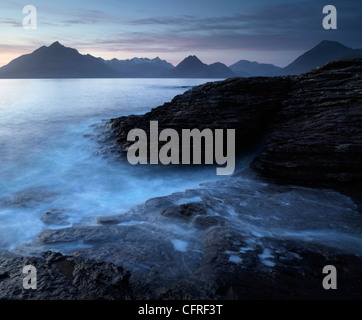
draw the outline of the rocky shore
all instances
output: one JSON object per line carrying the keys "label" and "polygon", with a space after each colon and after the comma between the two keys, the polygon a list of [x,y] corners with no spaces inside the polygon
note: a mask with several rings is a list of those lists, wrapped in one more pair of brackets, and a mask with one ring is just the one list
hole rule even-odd
{"label": "rocky shore", "polygon": [[[144,115],[123,117],[111,120],[104,136],[117,145],[111,148],[123,154],[128,149],[127,132],[134,128],[149,129],[149,121],[159,121],[159,129],[172,128],[178,131],[187,128],[211,129],[228,128],[236,129],[236,147],[239,154],[261,145],[261,151],[247,169],[221,181],[206,183],[195,189],[151,199],[123,214],[98,218],[98,226],[77,226],[45,230],[31,243],[17,249],[16,253],[44,251],[40,257],[28,257],[4,252],[0,254],[0,299],[356,299],[361,297],[362,289],[362,216],[359,208],[362,180],[362,59],[331,63],[302,76],[263,78],[233,78],[196,87]],[[21,288],[21,267],[28,263],[36,265],[39,271],[39,290],[32,292]],[[334,265],[338,271],[338,290],[324,290],[322,286],[324,265]],[[63,243],[81,243],[83,247],[63,255],[49,251]],[[51,213],[42,217],[47,220]]]}
{"label": "rocky shore", "polygon": [[149,132],[149,121],[159,121],[159,129],[172,128],[176,130],[197,128],[201,130],[205,128],[216,129],[232,128],[236,130],[236,149],[239,153],[260,142],[262,137],[267,136],[262,150],[251,166],[266,177],[270,177],[281,182],[305,185],[336,187],[340,185],[355,185],[360,187],[362,179],[362,59],[330,63],[303,75],[290,77],[279,77],[231,78],[224,81],[207,83],[193,88],[182,95],[176,96],[172,101],[152,110],[144,115],[124,117],[111,120],[111,125],[120,151],[126,151],[131,142],[127,142],[127,133],[134,128],[140,128]]}

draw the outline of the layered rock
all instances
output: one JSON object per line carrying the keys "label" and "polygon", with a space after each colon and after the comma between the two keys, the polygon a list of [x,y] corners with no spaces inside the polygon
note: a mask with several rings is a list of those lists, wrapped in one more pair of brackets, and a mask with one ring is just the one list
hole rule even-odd
{"label": "layered rock", "polygon": [[361,184],[362,180],[362,60],[357,61],[339,62],[332,63],[306,74],[299,76],[292,84],[289,98],[283,101],[285,106],[278,114],[261,153],[254,162],[252,166],[266,176],[274,178],[285,183],[295,183],[307,185],[328,186],[333,186],[352,184]]}

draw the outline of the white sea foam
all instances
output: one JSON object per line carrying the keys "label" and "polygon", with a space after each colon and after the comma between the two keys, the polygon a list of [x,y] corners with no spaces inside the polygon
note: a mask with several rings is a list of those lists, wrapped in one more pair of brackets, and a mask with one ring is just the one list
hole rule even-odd
{"label": "white sea foam", "polygon": [[243,260],[239,257],[235,255],[230,255],[229,260],[230,262],[237,263],[242,263]]}
{"label": "white sea foam", "polygon": [[174,247],[174,250],[182,252],[186,252],[187,250],[188,242],[182,240],[176,239],[171,239],[171,241]]}

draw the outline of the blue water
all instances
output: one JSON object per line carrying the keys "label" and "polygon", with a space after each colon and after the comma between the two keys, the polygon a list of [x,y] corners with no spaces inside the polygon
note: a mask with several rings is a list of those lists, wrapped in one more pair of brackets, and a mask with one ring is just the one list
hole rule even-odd
{"label": "blue water", "polygon": [[105,157],[98,154],[99,146],[96,140],[88,137],[94,133],[94,124],[100,124],[102,120],[129,114],[141,114],[172,99],[176,94],[181,94],[190,87],[207,81],[203,79],[51,79],[49,80],[0,80],[0,249],[11,249],[34,238],[44,229],[58,227],[46,225],[40,218],[45,212],[57,210],[66,213],[66,222],[69,226],[77,224],[95,224],[98,216],[117,214],[124,212],[133,206],[153,197],[197,187],[199,183],[216,179],[215,168],[199,168],[190,175],[180,174],[179,169],[140,167],[134,167],[109,155]]}

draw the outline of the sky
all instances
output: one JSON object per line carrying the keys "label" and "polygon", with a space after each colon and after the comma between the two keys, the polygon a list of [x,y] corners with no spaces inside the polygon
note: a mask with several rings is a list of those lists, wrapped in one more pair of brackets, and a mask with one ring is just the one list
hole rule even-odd
{"label": "sky", "polygon": [[[289,64],[298,56],[316,45],[323,40],[334,40],[353,48],[362,48],[362,0],[199,0],[64,0],[60,1],[38,0],[29,0],[25,3],[20,0],[0,0],[0,66],[23,54],[29,53],[44,45],[48,46],[57,40],[65,46],[75,48],[82,54],[89,54],[106,59],[129,59],[135,57],[162,58],[176,65],[189,55],[197,55],[204,63],[223,62],[228,66],[242,59],[264,63],[271,63],[283,67]],[[321,11],[325,5],[334,5],[337,10],[337,30],[325,30],[322,25],[322,21],[325,16]],[[28,4],[35,6],[37,13],[37,29],[24,29],[22,24],[24,18],[23,7]]]}

